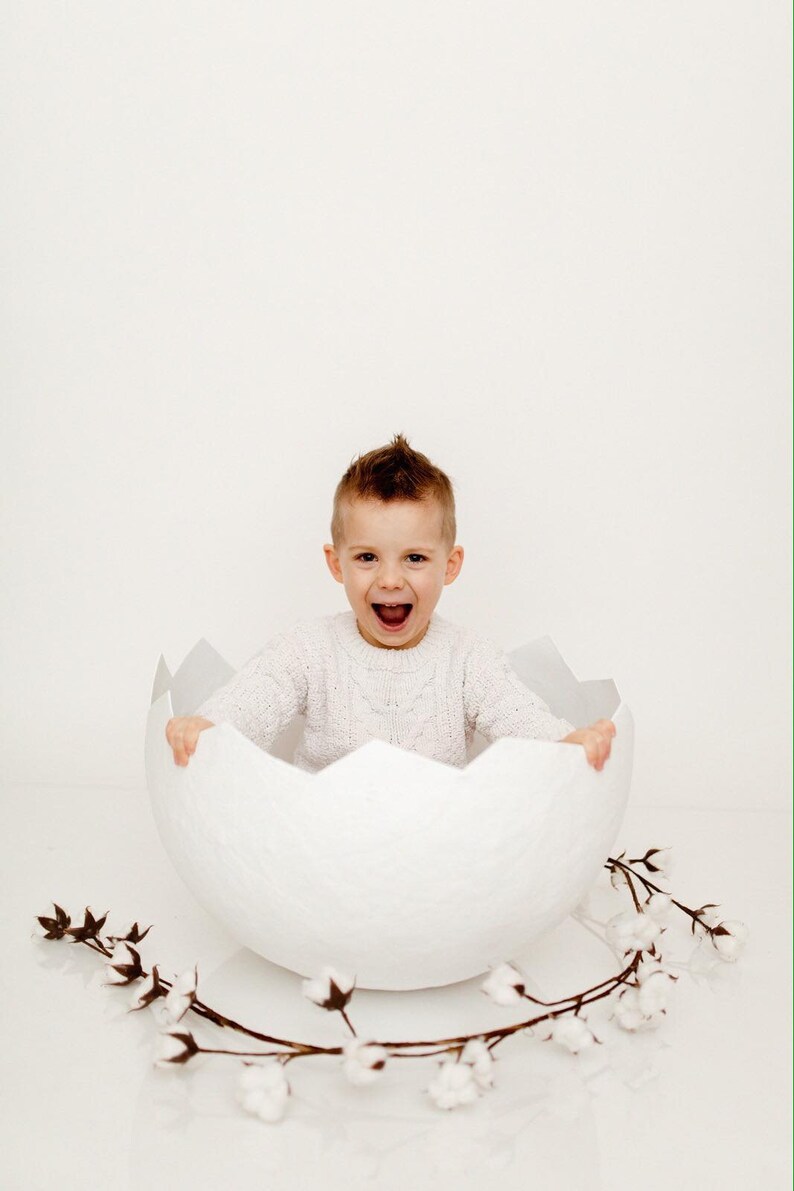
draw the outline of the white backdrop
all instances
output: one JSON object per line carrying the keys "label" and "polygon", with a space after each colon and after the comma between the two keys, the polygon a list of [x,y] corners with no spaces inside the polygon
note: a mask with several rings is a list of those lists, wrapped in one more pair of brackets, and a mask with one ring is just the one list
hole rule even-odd
{"label": "white backdrop", "polygon": [[438,612],[487,633],[507,649],[549,633],[580,678],[614,676],[636,719],[635,802],[770,807],[787,805],[790,782],[790,12],[781,2],[617,0],[563,5],[416,3],[133,3],[14,4],[4,19],[3,226],[7,267],[4,308],[2,749],[5,776],[20,783],[143,785],[143,726],[158,652],[174,664],[203,635],[237,665],[294,619],[346,607],[323,562],[333,488],[352,458],[402,432],[454,479],[465,567]]}

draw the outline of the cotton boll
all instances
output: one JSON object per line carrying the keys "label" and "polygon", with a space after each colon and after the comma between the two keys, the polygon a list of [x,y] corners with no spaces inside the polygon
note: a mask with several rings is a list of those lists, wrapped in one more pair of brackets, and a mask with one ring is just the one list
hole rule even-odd
{"label": "cotton boll", "polygon": [[[139,1010],[163,997],[164,993],[159,979],[158,966],[154,965],[151,972],[140,981],[133,990],[129,1003],[131,1010]],[[160,1021],[170,1021],[170,1017],[163,1003],[157,1006],[157,1014]]]}
{"label": "cotton boll", "polygon": [[480,988],[497,1004],[507,1006],[521,1003],[525,989],[525,978],[521,972],[510,963],[504,963],[495,967]]}
{"label": "cotton boll", "polygon": [[493,1070],[494,1062],[491,1052],[486,1044],[481,1039],[470,1039],[465,1045],[461,1054],[460,1061],[469,1064],[472,1068],[477,1086],[484,1090],[491,1088],[493,1084]]}
{"label": "cotton boll", "polygon": [[669,968],[657,958],[652,956],[647,952],[642,952],[636,968],[636,975],[638,983],[642,984],[646,980],[653,974],[660,972],[667,976],[672,982],[677,979]]}
{"label": "cotton boll", "polygon": [[197,979],[197,967],[195,966],[185,971],[175,980],[164,1001],[165,1013],[171,1021],[175,1023],[181,1020],[196,999]]}
{"label": "cotton boll", "polygon": [[652,945],[661,933],[661,926],[649,915],[628,910],[613,916],[605,926],[606,940],[621,957],[632,951],[643,951]]}
{"label": "cotton boll", "polygon": [[671,979],[663,973],[654,973],[639,987],[626,987],[615,1002],[613,1017],[624,1030],[635,1031],[656,1028],[664,1019],[664,1012]]}
{"label": "cotton boll", "polygon": [[661,1013],[667,1006],[672,985],[671,979],[663,972],[659,971],[650,974],[641,984],[638,991],[638,1003],[643,1014],[649,1018]]}
{"label": "cotton boll", "polygon": [[351,997],[355,982],[348,975],[340,973],[330,966],[324,966],[317,978],[303,980],[302,985],[302,990],[305,996],[319,1006],[329,1010],[336,1010],[343,1009]]}
{"label": "cotton boll", "polygon": [[720,923],[718,929],[728,933],[712,933],[710,937],[712,944],[720,958],[729,962],[734,962],[743,952],[749,933],[747,926],[743,922],[736,920],[727,920]]}
{"label": "cotton boll", "polygon": [[138,952],[124,941],[116,943],[111,955],[106,961],[107,980],[105,984],[126,985],[132,983],[142,975],[142,969]]}
{"label": "cotton boll", "polygon": [[623,1029],[630,1031],[640,1030],[644,1023],[644,1016],[639,1004],[638,989],[628,986],[619,996],[614,1005],[613,1017]]}
{"label": "cotton boll", "polygon": [[155,1057],[155,1066],[166,1066],[183,1063],[198,1052],[198,1047],[191,1033],[175,1026],[171,1026],[161,1030],[158,1036]]}
{"label": "cotton boll", "polygon": [[567,1015],[555,1020],[552,1030],[552,1040],[568,1048],[572,1053],[576,1053],[595,1044],[596,1040],[593,1034],[582,1017],[574,1015]]}
{"label": "cotton boll", "polygon": [[238,1101],[246,1111],[269,1123],[274,1123],[283,1117],[290,1092],[290,1088],[281,1063],[276,1060],[266,1064],[245,1064],[239,1077],[236,1092]]}
{"label": "cotton boll", "polygon": [[350,1082],[358,1086],[365,1086],[377,1081],[382,1074],[388,1057],[387,1051],[381,1046],[356,1038],[347,1043],[343,1049],[343,1071]]}
{"label": "cotton boll", "polygon": [[431,1097],[439,1108],[449,1109],[475,1101],[479,1094],[472,1067],[468,1064],[445,1061],[440,1066],[439,1072],[427,1089]]}
{"label": "cotton boll", "polygon": [[662,892],[655,892],[646,903],[645,910],[658,925],[663,926],[669,921],[673,908],[671,895]]}

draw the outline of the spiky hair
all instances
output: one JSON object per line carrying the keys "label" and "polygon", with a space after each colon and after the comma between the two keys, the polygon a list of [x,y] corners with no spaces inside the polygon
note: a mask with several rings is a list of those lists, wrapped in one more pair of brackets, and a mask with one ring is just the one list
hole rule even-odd
{"label": "spiky hair", "polygon": [[388,445],[375,449],[355,459],[339,481],[334,496],[331,530],[332,540],[336,547],[342,540],[344,503],[357,499],[382,501],[435,499],[442,509],[442,533],[444,540],[451,547],[456,541],[455,501],[451,480],[423,454],[414,450],[402,434],[396,434]]}

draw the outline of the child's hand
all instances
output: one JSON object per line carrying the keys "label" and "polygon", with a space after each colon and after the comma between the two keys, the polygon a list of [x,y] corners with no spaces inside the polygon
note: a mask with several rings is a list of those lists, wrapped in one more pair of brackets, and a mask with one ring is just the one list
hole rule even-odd
{"label": "child's hand", "polygon": [[213,722],[198,716],[170,718],[166,726],[166,738],[173,751],[175,764],[183,766],[187,766],[189,758],[195,752],[199,734],[206,729],[214,726]]}
{"label": "child's hand", "polygon": [[614,723],[608,719],[600,719],[589,727],[577,730],[564,737],[561,742],[565,742],[581,744],[585,749],[588,763],[592,765],[598,770],[602,770],[606,760],[610,754],[612,737],[616,736],[616,729]]}

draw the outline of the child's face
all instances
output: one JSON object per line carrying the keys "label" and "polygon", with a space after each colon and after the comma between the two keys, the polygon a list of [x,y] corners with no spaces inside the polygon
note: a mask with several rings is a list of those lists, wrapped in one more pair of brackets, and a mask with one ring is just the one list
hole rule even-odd
{"label": "child's face", "polygon": [[[383,648],[409,648],[418,644],[424,636],[443,588],[457,577],[463,561],[463,549],[459,546],[449,547],[441,537],[442,511],[436,500],[408,501],[357,500],[344,506],[344,538],[336,550],[331,544],[323,546],[327,562],[334,579],[343,584],[362,636],[372,645]],[[382,607],[388,603],[401,606],[392,610]]]}

